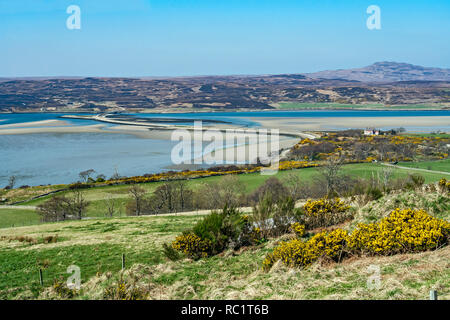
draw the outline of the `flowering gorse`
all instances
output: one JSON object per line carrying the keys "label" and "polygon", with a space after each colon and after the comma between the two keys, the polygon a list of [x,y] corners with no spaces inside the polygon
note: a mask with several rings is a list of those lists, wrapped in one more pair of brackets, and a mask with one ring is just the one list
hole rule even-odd
{"label": "flowering gorse", "polygon": [[282,261],[285,265],[298,267],[307,266],[321,257],[327,257],[338,262],[347,255],[352,254],[389,255],[410,252],[417,252],[435,249],[448,244],[450,236],[450,222],[434,218],[423,210],[396,209],[377,223],[359,224],[351,234],[342,229],[336,229],[330,232],[324,231],[315,235],[307,241],[297,239],[280,243],[273,252],[268,254],[263,262],[263,268],[267,270],[277,261]]}
{"label": "flowering gorse", "polygon": [[308,228],[325,227],[337,224],[345,221],[350,216],[347,212],[350,207],[343,202],[340,198],[329,198],[325,197],[318,200],[308,200],[304,206],[304,210],[306,215],[306,223]]}
{"label": "flowering gorse", "polygon": [[211,251],[211,242],[207,239],[202,239],[193,233],[187,233],[176,237],[175,241],[173,241],[172,246],[175,249],[182,252],[188,256],[188,257],[198,259],[198,258],[207,257],[209,252]]}

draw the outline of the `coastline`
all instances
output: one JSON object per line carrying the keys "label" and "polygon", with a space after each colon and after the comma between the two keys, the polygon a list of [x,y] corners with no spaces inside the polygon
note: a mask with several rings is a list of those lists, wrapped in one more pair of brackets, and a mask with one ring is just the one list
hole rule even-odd
{"label": "coastline", "polygon": [[277,127],[281,128],[285,131],[291,130],[314,131],[329,131],[351,129],[362,129],[367,127],[386,128],[412,127],[417,128],[434,128],[441,127],[446,128],[450,131],[450,117],[430,116],[424,117],[414,116],[412,117],[341,117],[307,118],[249,118],[253,121],[258,122],[264,127]]}

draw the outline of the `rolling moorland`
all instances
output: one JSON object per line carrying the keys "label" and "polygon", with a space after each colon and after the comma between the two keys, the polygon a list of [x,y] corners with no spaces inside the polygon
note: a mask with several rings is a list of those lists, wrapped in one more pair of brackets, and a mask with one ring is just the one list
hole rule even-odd
{"label": "rolling moorland", "polygon": [[[427,299],[430,288],[438,290],[440,299],[450,299],[450,287],[448,234],[427,247],[413,243],[408,249],[381,246],[379,253],[351,251],[351,237],[344,241],[338,258],[327,253],[305,265],[293,267],[276,260],[268,269],[264,267],[276,251],[283,255],[283,243],[299,245],[314,243],[322,231],[343,230],[354,235],[360,223],[396,223],[385,219],[399,207],[404,215],[414,213],[411,222],[422,217],[424,209],[433,221],[450,221],[450,199],[448,195],[450,164],[446,150],[448,135],[391,135],[365,138],[354,131],[339,134],[332,133],[314,141],[305,139],[292,149],[274,177],[263,176],[253,168],[233,168],[234,174],[214,172],[208,176],[186,171],[181,184],[192,203],[183,199],[184,211],[177,206],[163,207],[168,203],[163,191],[181,181],[166,181],[180,176],[155,176],[123,178],[118,180],[90,179],[72,186],[49,186],[3,189],[1,195],[11,207],[1,208],[0,251],[2,256],[0,278],[0,297],[8,299]],[[63,221],[43,223],[39,220],[48,215],[52,197],[69,197],[81,189],[85,203],[81,219],[71,217]],[[232,218],[220,230],[231,239],[236,227],[240,236],[231,242],[216,242],[212,248],[206,238],[195,239],[201,228],[224,216]],[[82,285],[80,291],[65,287],[66,268],[73,263],[81,268]],[[307,212],[324,201],[338,208],[327,213],[332,220],[316,220]],[[367,288],[367,281],[372,265],[380,266],[381,285],[376,289]],[[288,222],[269,228],[260,227],[268,220],[279,221],[279,214],[289,217]],[[220,216],[209,213],[211,208],[222,209],[224,204],[242,208],[239,213],[225,209]],[[194,237],[193,249],[178,250],[185,240],[185,236]],[[138,213],[133,196],[139,192],[145,198]],[[55,194],[33,199],[37,195],[61,189],[65,189]],[[213,190],[218,203],[208,202],[211,197],[207,190]],[[337,196],[343,200],[327,200],[323,196]],[[298,228],[293,228],[290,219],[298,219]],[[296,201],[296,205],[283,198],[287,194]],[[43,284],[39,284],[39,268],[43,273]],[[122,271],[122,253],[126,258],[126,265]],[[115,203],[114,211],[108,210],[113,199]],[[246,222],[259,223],[259,230]],[[155,203],[163,204],[159,212]]]}
{"label": "rolling moorland", "polygon": [[379,62],[365,68],[321,72],[314,74],[292,74],[249,76],[215,76],[168,78],[66,78],[0,79],[0,112],[110,112],[115,111],[146,112],[208,111],[215,110],[229,111],[244,110],[315,108],[402,108],[448,108],[450,101],[450,78],[448,69],[428,68],[403,63]]}

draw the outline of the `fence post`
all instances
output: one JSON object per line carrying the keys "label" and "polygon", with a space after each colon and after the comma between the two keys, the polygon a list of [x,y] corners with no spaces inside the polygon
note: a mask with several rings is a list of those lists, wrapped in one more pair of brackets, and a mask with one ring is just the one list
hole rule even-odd
{"label": "fence post", "polygon": [[125,254],[122,254],[122,270],[126,269],[125,268]]}
{"label": "fence post", "polygon": [[430,293],[430,300],[438,300],[438,298],[437,291],[435,290],[431,290]]}
{"label": "fence post", "polygon": [[40,285],[42,286],[44,285],[43,280],[43,276],[42,269],[39,269],[39,277]]}

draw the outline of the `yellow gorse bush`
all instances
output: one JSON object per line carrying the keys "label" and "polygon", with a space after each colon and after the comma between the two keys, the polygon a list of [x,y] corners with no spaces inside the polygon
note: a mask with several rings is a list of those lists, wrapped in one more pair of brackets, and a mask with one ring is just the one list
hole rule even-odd
{"label": "yellow gorse bush", "polygon": [[301,224],[297,222],[293,223],[292,223],[290,227],[291,231],[298,237],[302,237],[305,233],[305,225]]}
{"label": "yellow gorse bush", "polygon": [[192,258],[198,258],[198,254],[201,257],[207,257],[211,249],[212,243],[208,240],[204,240],[199,237],[193,233],[186,233],[188,234],[183,234],[179,236],[173,241],[172,246],[175,249],[184,253],[188,256]]}
{"label": "yellow gorse bush", "polygon": [[326,214],[332,214],[347,211],[350,207],[338,198],[331,199],[325,198],[317,200],[308,200],[304,206],[305,212],[308,216],[318,216]]}
{"label": "yellow gorse bush", "polygon": [[267,255],[263,262],[263,268],[267,270],[277,261],[281,260],[287,266],[295,267],[307,266],[321,257],[327,257],[339,262],[344,255],[345,244],[348,235],[345,230],[337,229],[330,232],[325,231],[317,234],[305,242],[300,239],[296,239],[286,242],[282,242],[275,248],[273,252]]}
{"label": "yellow gorse bush", "polygon": [[338,262],[349,253],[359,254],[363,253],[387,255],[410,252],[417,252],[435,249],[448,243],[450,236],[450,222],[434,218],[423,210],[396,209],[377,223],[361,224],[349,235],[344,229],[336,229],[330,232],[324,231],[315,235],[307,241],[297,239],[281,243],[270,253],[266,257],[263,262],[263,268],[267,270],[277,261],[282,261],[285,265],[300,267],[309,265],[321,257],[328,257]]}
{"label": "yellow gorse bush", "polygon": [[388,255],[392,254],[408,252],[418,252],[437,248],[441,245],[445,244],[450,233],[450,223],[433,217],[423,210],[401,209],[395,209],[390,215],[384,218],[379,223],[365,224],[360,224],[354,232],[350,235],[348,242],[348,247],[353,250],[367,253]]}
{"label": "yellow gorse bush", "polygon": [[445,192],[445,191],[450,192],[450,181],[447,181],[446,178],[441,178],[438,184],[442,191]]}
{"label": "yellow gorse bush", "polygon": [[346,220],[351,216],[347,212],[350,207],[344,203],[341,199],[337,198],[332,199],[326,197],[318,200],[308,200],[304,207],[306,218],[305,222],[308,228],[325,227],[337,224]]}

